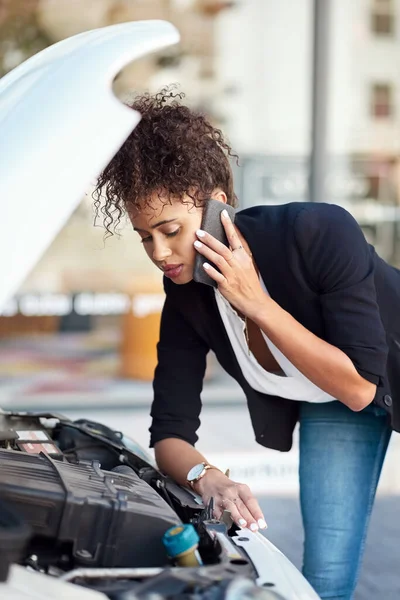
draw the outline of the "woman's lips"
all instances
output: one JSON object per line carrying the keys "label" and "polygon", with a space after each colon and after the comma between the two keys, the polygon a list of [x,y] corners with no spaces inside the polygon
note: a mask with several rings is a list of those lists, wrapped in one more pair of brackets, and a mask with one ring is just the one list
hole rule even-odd
{"label": "woman's lips", "polygon": [[163,269],[165,276],[166,276],[172,279],[177,278],[181,273],[183,269],[183,264],[179,265],[168,265],[165,267]]}

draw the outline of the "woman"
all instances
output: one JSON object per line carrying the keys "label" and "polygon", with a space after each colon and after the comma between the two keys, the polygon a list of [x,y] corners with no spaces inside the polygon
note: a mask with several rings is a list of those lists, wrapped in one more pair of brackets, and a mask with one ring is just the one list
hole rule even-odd
{"label": "woman", "polygon": [[[221,218],[230,243],[229,249],[200,229],[203,205],[210,197],[233,206],[236,201],[228,158],[232,153],[222,134],[202,116],[180,104],[181,97],[166,90],[155,96],[142,95],[130,105],[142,114],[142,120],[98,180],[96,209],[100,207],[100,190],[106,192],[103,212],[108,233],[126,210],[150,260],[163,271],[166,300],[163,310],[152,409],[151,442],[159,467],[183,485],[191,485],[206,503],[213,496],[217,518],[227,508],[238,525],[256,530],[266,526],[260,507],[248,487],[230,479],[195,449],[201,406],[200,396],[208,351],[212,348],[223,368],[236,379],[245,392],[257,443],[286,452],[291,448],[293,427],[300,421],[300,481],[302,514],[305,532],[304,573],[322,598],[351,599],[356,582],[377,483],[392,429],[400,429],[400,357],[400,273],[379,258],[352,217],[340,207],[326,204],[294,203],[281,206],[255,207],[238,212],[234,225],[227,216]],[[206,263],[204,267],[218,285],[218,290],[192,281],[196,252],[218,266],[218,271]]]}

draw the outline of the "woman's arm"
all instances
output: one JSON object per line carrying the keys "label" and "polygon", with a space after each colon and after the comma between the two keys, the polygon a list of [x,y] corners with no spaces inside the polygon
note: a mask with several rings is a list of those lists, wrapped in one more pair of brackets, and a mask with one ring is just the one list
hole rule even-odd
{"label": "woman's arm", "polygon": [[354,411],[360,411],[373,401],[376,391],[376,385],[366,380],[358,373],[350,359],[344,352],[313,334],[302,325],[268,296],[265,294],[264,300],[254,313],[248,315],[300,372],[321,389],[336,398]]}
{"label": "woman's arm", "polygon": [[150,446],[154,447],[156,443],[165,438],[179,438],[194,446],[198,438],[196,431],[200,425],[201,401],[201,395],[206,367],[206,359],[209,348],[205,341],[199,336],[181,314],[167,292],[166,298],[161,317],[160,334],[157,350],[157,363],[153,383],[154,396],[151,411],[152,422],[150,429]]}
{"label": "woman's arm", "polygon": [[[168,475],[182,485],[187,485],[186,477],[192,467],[203,462],[207,462],[203,455],[193,447],[198,438],[196,432],[200,424],[201,401],[200,397],[206,365],[207,345],[184,319],[167,294],[161,320],[160,339],[158,346],[158,362],[153,383],[154,391],[154,398],[152,406],[151,444],[155,449],[155,457],[160,470]],[[205,475],[195,485],[195,489],[201,496],[206,505],[214,497],[214,516],[220,518],[224,508],[230,511],[233,519],[239,526],[264,527],[263,516],[258,503],[247,486],[233,481],[216,468],[207,470]]]}
{"label": "woman's arm", "polygon": [[[195,491],[200,494],[206,506],[212,497],[214,501],[214,516],[220,519],[224,510],[229,511],[233,520],[241,527],[248,527],[254,531],[266,527],[265,519],[258,502],[247,485],[233,481],[217,468],[206,470],[206,474],[194,485]],[[187,485],[186,476],[192,467],[206,461],[205,457],[192,446],[183,440],[174,438],[160,440],[155,445],[155,454],[157,463],[161,471],[165,472],[182,485]]]}
{"label": "woman's arm", "polygon": [[208,462],[205,457],[190,444],[181,439],[175,438],[168,438],[160,441],[155,444],[155,456],[157,464],[161,471],[167,474],[180,484],[187,487],[187,481],[186,477],[192,467],[203,462]]}

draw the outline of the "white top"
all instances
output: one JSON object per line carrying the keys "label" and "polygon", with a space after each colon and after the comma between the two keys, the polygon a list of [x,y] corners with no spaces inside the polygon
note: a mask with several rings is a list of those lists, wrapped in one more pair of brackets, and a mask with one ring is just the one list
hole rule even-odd
{"label": "white top", "polygon": [[[262,367],[248,347],[245,334],[245,322],[216,288],[215,293],[217,305],[228,336],[244,376],[251,387],[256,390],[263,393],[293,400],[319,403],[335,400],[335,398],[322,390],[303,375],[283,354],[269,339],[263,331],[262,334],[267,345],[273,356],[284,373],[278,374],[267,371]],[[266,293],[268,292],[261,276],[260,281]]]}

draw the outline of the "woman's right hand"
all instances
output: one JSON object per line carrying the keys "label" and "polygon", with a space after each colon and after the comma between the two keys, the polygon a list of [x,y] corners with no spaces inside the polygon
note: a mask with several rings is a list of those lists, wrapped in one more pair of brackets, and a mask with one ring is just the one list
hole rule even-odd
{"label": "woman's right hand", "polygon": [[195,491],[201,495],[204,504],[207,506],[211,498],[214,498],[214,515],[216,519],[220,519],[225,510],[230,512],[233,520],[240,528],[249,527],[253,532],[267,527],[264,517],[258,502],[247,485],[233,481],[215,467],[208,470],[204,476],[195,484]]}

